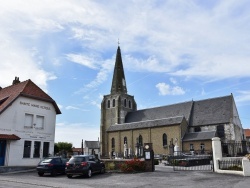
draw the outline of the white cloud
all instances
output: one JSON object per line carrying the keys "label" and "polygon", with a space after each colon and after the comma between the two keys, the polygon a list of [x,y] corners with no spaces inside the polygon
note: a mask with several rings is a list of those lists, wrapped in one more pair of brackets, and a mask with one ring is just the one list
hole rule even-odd
{"label": "white cloud", "polygon": [[250,91],[238,91],[238,92],[240,95],[235,98],[236,102],[244,103],[245,102],[250,102]]}
{"label": "white cloud", "polygon": [[68,106],[64,108],[67,110],[82,110],[80,108],[72,106]]}
{"label": "white cloud", "polygon": [[84,55],[74,54],[67,54],[66,56],[68,60],[72,61],[72,62],[80,64],[85,66],[91,69],[97,69],[97,66],[94,58],[89,57]]}
{"label": "white cloud", "polygon": [[170,80],[171,83],[176,84],[177,84],[177,80],[176,79],[171,77]]}
{"label": "white cloud", "polygon": [[172,87],[169,85],[165,83],[158,83],[156,86],[156,87],[159,91],[159,95],[181,95],[185,94],[185,92],[181,87],[177,86]]}

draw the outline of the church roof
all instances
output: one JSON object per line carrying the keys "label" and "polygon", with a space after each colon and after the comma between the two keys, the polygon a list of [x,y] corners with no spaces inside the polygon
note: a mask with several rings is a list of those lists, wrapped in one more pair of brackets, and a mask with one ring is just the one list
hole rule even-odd
{"label": "church roof", "polygon": [[[28,97],[31,98],[48,102],[51,102],[55,108],[57,114],[61,114],[61,112],[56,103],[53,99],[35,84],[34,84],[30,79],[19,83],[19,79],[18,82],[10,86],[0,89],[0,114],[6,109],[20,96]],[[13,80],[16,81],[18,80]]]}
{"label": "church roof", "polygon": [[85,141],[85,148],[93,149],[97,149],[101,147],[100,146],[99,141]]}
{"label": "church roof", "polygon": [[158,127],[170,125],[180,124],[185,118],[182,116],[178,116],[176,117],[172,117],[160,119],[149,120],[143,121],[134,122],[130,123],[118,124],[110,126],[107,131],[109,132],[116,131],[127,130],[136,129],[147,128],[154,127]]}
{"label": "church roof", "polygon": [[116,124],[109,127],[108,131],[112,131],[125,130],[145,128],[152,127],[163,126],[181,123],[182,119],[185,118],[190,126],[198,126],[218,124],[229,123],[232,115],[233,104],[234,100],[232,95],[227,96],[209,99],[197,101],[193,101],[181,103],[158,107],[129,112],[127,114],[125,119],[125,123],[121,124]]}
{"label": "church roof", "polygon": [[183,141],[189,141],[204,140],[210,140],[214,137],[216,136],[216,131],[205,131],[201,132],[196,132],[190,133],[186,133],[183,139]]}
{"label": "church roof", "polygon": [[234,102],[232,94],[228,96],[220,97],[209,99],[197,101],[194,101],[193,109],[189,125],[192,126],[196,126],[209,125],[218,124],[229,123],[231,117],[233,113],[232,111],[233,107],[233,102]]}
{"label": "church roof", "polygon": [[125,77],[123,66],[121,52],[119,45],[118,47],[116,56],[116,60],[114,70],[111,89],[111,94],[118,94],[116,93],[123,94],[127,94],[126,82]]}
{"label": "church roof", "polygon": [[167,118],[180,116],[182,117],[184,116],[187,120],[188,122],[190,115],[191,111],[193,102],[191,101],[189,102],[180,103],[166,106],[164,106],[158,107],[145,109],[136,111],[130,112],[126,115],[125,122],[125,123],[129,123],[136,122],[152,120],[159,119],[163,119]]}

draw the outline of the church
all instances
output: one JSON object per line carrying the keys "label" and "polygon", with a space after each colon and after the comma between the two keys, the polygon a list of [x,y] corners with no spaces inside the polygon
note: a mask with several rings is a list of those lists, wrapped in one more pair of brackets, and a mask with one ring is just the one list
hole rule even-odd
{"label": "church", "polygon": [[100,143],[102,157],[128,157],[134,155],[139,156],[143,156],[143,143],[152,143],[153,149],[155,154],[164,155],[173,154],[174,150],[174,146],[178,146],[180,152],[188,153],[193,152],[197,154],[210,154],[212,151],[212,143],[211,139],[214,137],[220,137],[223,142],[234,141],[242,141],[244,138],[243,130],[235,102],[232,94],[220,97],[195,101],[182,102],[175,104],[145,109],[137,110],[137,105],[134,96],[128,94],[127,89],[120,46],[118,46],[110,94],[104,96],[101,105]]}

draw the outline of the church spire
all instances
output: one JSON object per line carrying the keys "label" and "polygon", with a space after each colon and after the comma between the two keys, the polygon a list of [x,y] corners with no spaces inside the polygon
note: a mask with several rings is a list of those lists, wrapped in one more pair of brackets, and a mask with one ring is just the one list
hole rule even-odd
{"label": "church spire", "polygon": [[122,60],[120,47],[118,42],[118,47],[116,55],[116,60],[114,70],[112,84],[111,90],[111,94],[127,94],[126,82],[124,72]]}

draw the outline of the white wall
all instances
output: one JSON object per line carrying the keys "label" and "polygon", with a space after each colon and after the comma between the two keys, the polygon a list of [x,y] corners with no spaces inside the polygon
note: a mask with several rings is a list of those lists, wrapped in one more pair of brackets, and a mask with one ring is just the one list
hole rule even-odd
{"label": "white wall", "polygon": [[[5,161],[5,166],[26,166],[35,165],[39,162],[42,157],[43,142],[50,142],[49,154],[53,154],[54,148],[55,127],[56,117],[56,112],[54,107],[51,103],[38,100],[32,99],[25,97],[19,97],[7,108],[0,116],[0,128],[1,134],[14,134],[20,137],[22,139],[15,141],[8,141],[6,154]],[[32,114],[34,115],[34,123],[36,123],[36,115],[44,116],[44,129],[37,128],[34,124],[32,127],[24,127],[25,117],[25,113]],[[23,158],[24,142],[26,140],[32,142],[31,149],[31,158]],[[33,158],[34,146],[34,141],[38,141],[41,142],[40,151],[40,158]]]}

